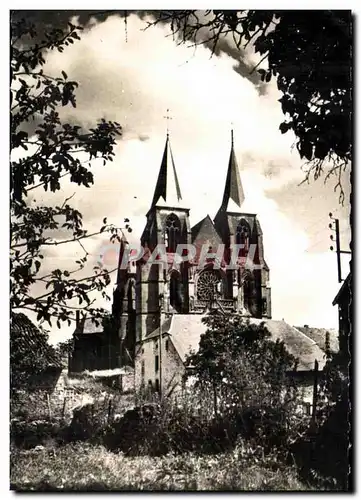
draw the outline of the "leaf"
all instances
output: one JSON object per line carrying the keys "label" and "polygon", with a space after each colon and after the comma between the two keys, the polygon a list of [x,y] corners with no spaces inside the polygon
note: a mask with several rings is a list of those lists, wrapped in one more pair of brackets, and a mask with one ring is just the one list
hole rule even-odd
{"label": "leaf", "polygon": [[291,127],[291,124],[290,123],[282,122],[279,127],[280,130],[282,134],[286,133]]}

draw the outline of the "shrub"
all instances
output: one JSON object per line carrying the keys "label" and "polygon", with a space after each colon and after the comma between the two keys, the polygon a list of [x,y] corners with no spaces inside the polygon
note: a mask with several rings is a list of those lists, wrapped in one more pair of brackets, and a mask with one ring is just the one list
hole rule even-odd
{"label": "shrub", "polygon": [[59,444],[63,443],[66,438],[67,428],[60,419],[46,420],[37,420],[27,421],[14,419],[11,421],[10,434],[11,442],[19,448],[26,449],[34,448],[37,446],[56,446]]}
{"label": "shrub", "polygon": [[105,410],[103,402],[97,401],[96,402],[87,404],[73,410],[73,417],[69,426],[67,429],[66,436],[67,441],[84,441],[88,440],[93,443],[101,441],[102,437],[106,430],[108,423],[108,412]]}

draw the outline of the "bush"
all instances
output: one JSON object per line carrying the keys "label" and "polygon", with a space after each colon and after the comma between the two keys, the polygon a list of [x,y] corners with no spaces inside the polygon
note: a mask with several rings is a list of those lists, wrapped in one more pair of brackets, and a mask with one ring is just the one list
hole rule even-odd
{"label": "bush", "polygon": [[242,410],[238,408],[223,414],[206,413],[198,406],[190,407],[185,397],[179,405],[170,400],[163,400],[161,404],[146,404],[140,405],[129,411],[119,420],[109,425],[104,435],[104,443],[110,450],[123,452],[129,455],[164,455],[171,452],[177,454],[186,452],[209,453],[218,453],[234,449],[238,438],[255,443],[268,453],[276,447],[284,453],[287,449],[290,440],[297,430],[303,430],[304,421],[303,417],[295,418],[291,421],[290,414],[283,408],[273,408],[258,405]]}
{"label": "bush", "polygon": [[102,441],[102,437],[106,431],[108,424],[108,413],[104,408],[103,402],[97,402],[87,404],[73,410],[73,417],[69,426],[67,429],[66,438],[68,442],[77,441],[84,441],[88,440],[92,443],[97,443]]}
{"label": "bush", "polygon": [[62,443],[66,440],[67,428],[60,419],[46,420],[38,420],[28,421],[13,419],[11,423],[10,434],[10,438],[13,445],[23,449],[29,449],[34,448],[37,446],[56,446]]}

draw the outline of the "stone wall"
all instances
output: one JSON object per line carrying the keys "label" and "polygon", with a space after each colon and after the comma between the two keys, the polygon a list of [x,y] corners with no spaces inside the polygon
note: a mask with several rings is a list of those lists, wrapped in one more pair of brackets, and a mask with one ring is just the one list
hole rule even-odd
{"label": "stone wall", "polygon": [[[146,390],[152,388],[153,392],[158,387],[160,375],[159,356],[159,336],[145,341],[138,348],[138,354],[136,358],[135,371],[135,385],[137,391],[143,387]],[[180,389],[182,384],[182,377],[184,373],[184,365],[179,356],[169,336],[166,333],[162,338],[162,367],[161,365],[163,389],[162,389],[163,395],[167,395],[175,390],[176,387]],[[158,355],[158,361],[155,360]]]}

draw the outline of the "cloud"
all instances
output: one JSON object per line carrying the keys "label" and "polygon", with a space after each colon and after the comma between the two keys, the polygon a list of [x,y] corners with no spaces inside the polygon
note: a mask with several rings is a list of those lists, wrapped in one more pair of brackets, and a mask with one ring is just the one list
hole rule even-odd
{"label": "cloud", "polygon": [[[234,58],[223,51],[211,59],[208,47],[198,47],[196,51],[174,42],[168,26],[162,25],[143,31],[145,23],[134,14],[128,17],[128,37],[125,41],[123,20],[116,15],[87,29],[81,41],[68,48],[63,54],[52,52],[47,56],[47,71],[57,75],[63,68],[79,85],[76,109],[61,109],[62,118],[89,127],[100,117],[118,121],[123,127],[123,136],[117,143],[115,161],[104,166],[96,161],[92,167],[96,184],[90,189],[76,187],[76,195],[72,201],[83,214],[86,224],[91,228],[100,227],[103,217],[108,216],[108,221],[121,225],[124,217],[129,217],[134,231],[129,237],[133,240],[140,236],[145,224],[145,215],[150,206],[164,147],[166,127],[165,115],[168,107],[172,117],[170,123],[172,148],[185,205],[191,209],[191,223],[195,224],[207,214],[214,216],[219,207],[222,198],[230,149],[230,128],[234,127],[236,152],[246,195],[245,209],[258,214],[264,235],[265,255],[271,270],[272,304],[275,319],[284,317],[290,323],[330,326],[336,326],[336,313],[330,304],[338,286],[332,254],[307,252],[315,236],[307,230],[322,213],[327,203],[338,207],[337,196],[321,183],[312,187],[319,200],[310,204],[315,208],[307,212],[310,195],[305,187],[298,191],[297,186],[302,180],[301,162],[296,151],[290,150],[295,138],[290,134],[281,135],[278,128],[283,118],[278,100],[279,93],[274,83],[270,83],[266,92],[259,93],[258,84],[240,71],[234,71]],[[74,187],[65,182],[62,192],[55,195],[42,195],[42,201],[63,199],[74,191]],[[98,239],[88,243],[94,264],[106,242]],[[63,249],[59,252],[59,265],[66,266],[73,257]],[[61,330],[61,337],[70,332]],[[55,331],[52,338],[61,338]],[[286,198],[291,190],[294,196]]]}

